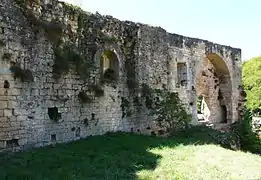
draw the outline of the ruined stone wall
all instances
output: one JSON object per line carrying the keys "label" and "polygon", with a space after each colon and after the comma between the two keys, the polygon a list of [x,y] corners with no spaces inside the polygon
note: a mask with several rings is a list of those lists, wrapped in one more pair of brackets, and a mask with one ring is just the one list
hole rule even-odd
{"label": "ruined stone wall", "polygon": [[[232,91],[231,112],[231,122],[238,119],[238,104],[239,94],[238,87],[241,83],[241,50],[225,46],[214,44],[207,41],[185,37],[167,32],[161,28],[125,21],[120,21],[112,17],[86,13],[81,10],[57,1],[36,1],[2,0],[0,4],[0,112],[0,150],[15,147],[35,147],[60,142],[66,142],[93,135],[116,131],[130,131],[144,133],[150,133],[155,130],[153,120],[141,96],[141,88],[144,83],[153,88],[166,88],[172,92],[178,92],[180,98],[185,105],[189,113],[193,115],[192,123],[197,124],[197,96],[196,73],[200,71],[201,65],[208,54],[217,54],[225,63],[229,73]],[[111,51],[118,58],[118,74],[117,81],[104,82],[101,75],[101,56],[104,51]],[[78,52],[69,58],[69,63],[65,61],[63,55],[74,50]],[[83,102],[79,95],[84,96],[89,102]],[[217,70],[219,63],[211,62]],[[60,51],[65,51],[62,55]]]}

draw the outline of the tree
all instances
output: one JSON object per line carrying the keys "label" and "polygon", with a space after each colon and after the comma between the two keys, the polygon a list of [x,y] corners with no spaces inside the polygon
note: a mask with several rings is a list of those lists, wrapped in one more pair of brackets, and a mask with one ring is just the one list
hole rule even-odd
{"label": "tree", "polygon": [[250,110],[254,113],[258,113],[261,112],[261,56],[257,57],[256,57],[244,62],[242,66],[242,75],[243,85],[245,90],[247,94],[247,105]]}

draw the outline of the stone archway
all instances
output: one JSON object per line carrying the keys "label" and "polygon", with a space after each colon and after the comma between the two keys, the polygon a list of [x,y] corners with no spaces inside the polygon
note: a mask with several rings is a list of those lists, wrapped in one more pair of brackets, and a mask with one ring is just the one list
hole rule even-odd
{"label": "stone archway", "polygon": [[202,109],[202,113],[205,121],[212,123],[226,123],[231,122],[232,118],[232,85],[231,78],[228,67],[223,59],[218,55],[214,53],[207,55],[203,60],[203,61],[200,65],[197,70],[196,77],[196,92],[198,97],[202,96],[204,99],[205,107],[208,107]]}

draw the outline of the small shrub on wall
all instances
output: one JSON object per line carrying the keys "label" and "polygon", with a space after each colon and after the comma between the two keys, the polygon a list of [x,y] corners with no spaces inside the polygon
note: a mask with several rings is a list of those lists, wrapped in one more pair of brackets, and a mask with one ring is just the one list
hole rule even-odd
{"label": "small shrub on wall", "polygon": [[19,64],[18,65],[17,63],[13,65],[10,69],[10,70],[12,73],[15,79],[18,78],[20,78],[21,81],[24,82],[26,81],[31,82],[34,80],[32,72],[28,69],[25,69],[25,70],[21,68]]}
{"label": "small shrub on wall", "polygon": [[143,95],[145,98],[145,103],[147,107],[147,108],[151,110],[151,115],[154,115],[159,123],[160,124],[167,123],[168,125],[168,131],[170,132],[187,127],[189,122],[191,121],[191,115],[188,114],[184,106],[179,98],[178,93],[172,92],[170,92],[166,89],[152,89],[146,85],[143,85]]}

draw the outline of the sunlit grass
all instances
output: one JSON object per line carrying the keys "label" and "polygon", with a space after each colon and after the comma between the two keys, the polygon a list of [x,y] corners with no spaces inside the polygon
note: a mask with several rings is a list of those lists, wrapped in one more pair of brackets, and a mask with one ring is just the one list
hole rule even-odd
{"label": "sunlit grass", "polygon": [[225,179],[261,179],[261,157],[256,155],[251,154],[238,151],[237,152],[225,149],[216,145],[181,145],[174,148],[167,147],[162,149],[156,148],[150,150],[150,152],[158,155],[162,157],[158,164],[154,170],[142,170],[137,173],[138,179],[151,179],[149,180],[158,179]]}

